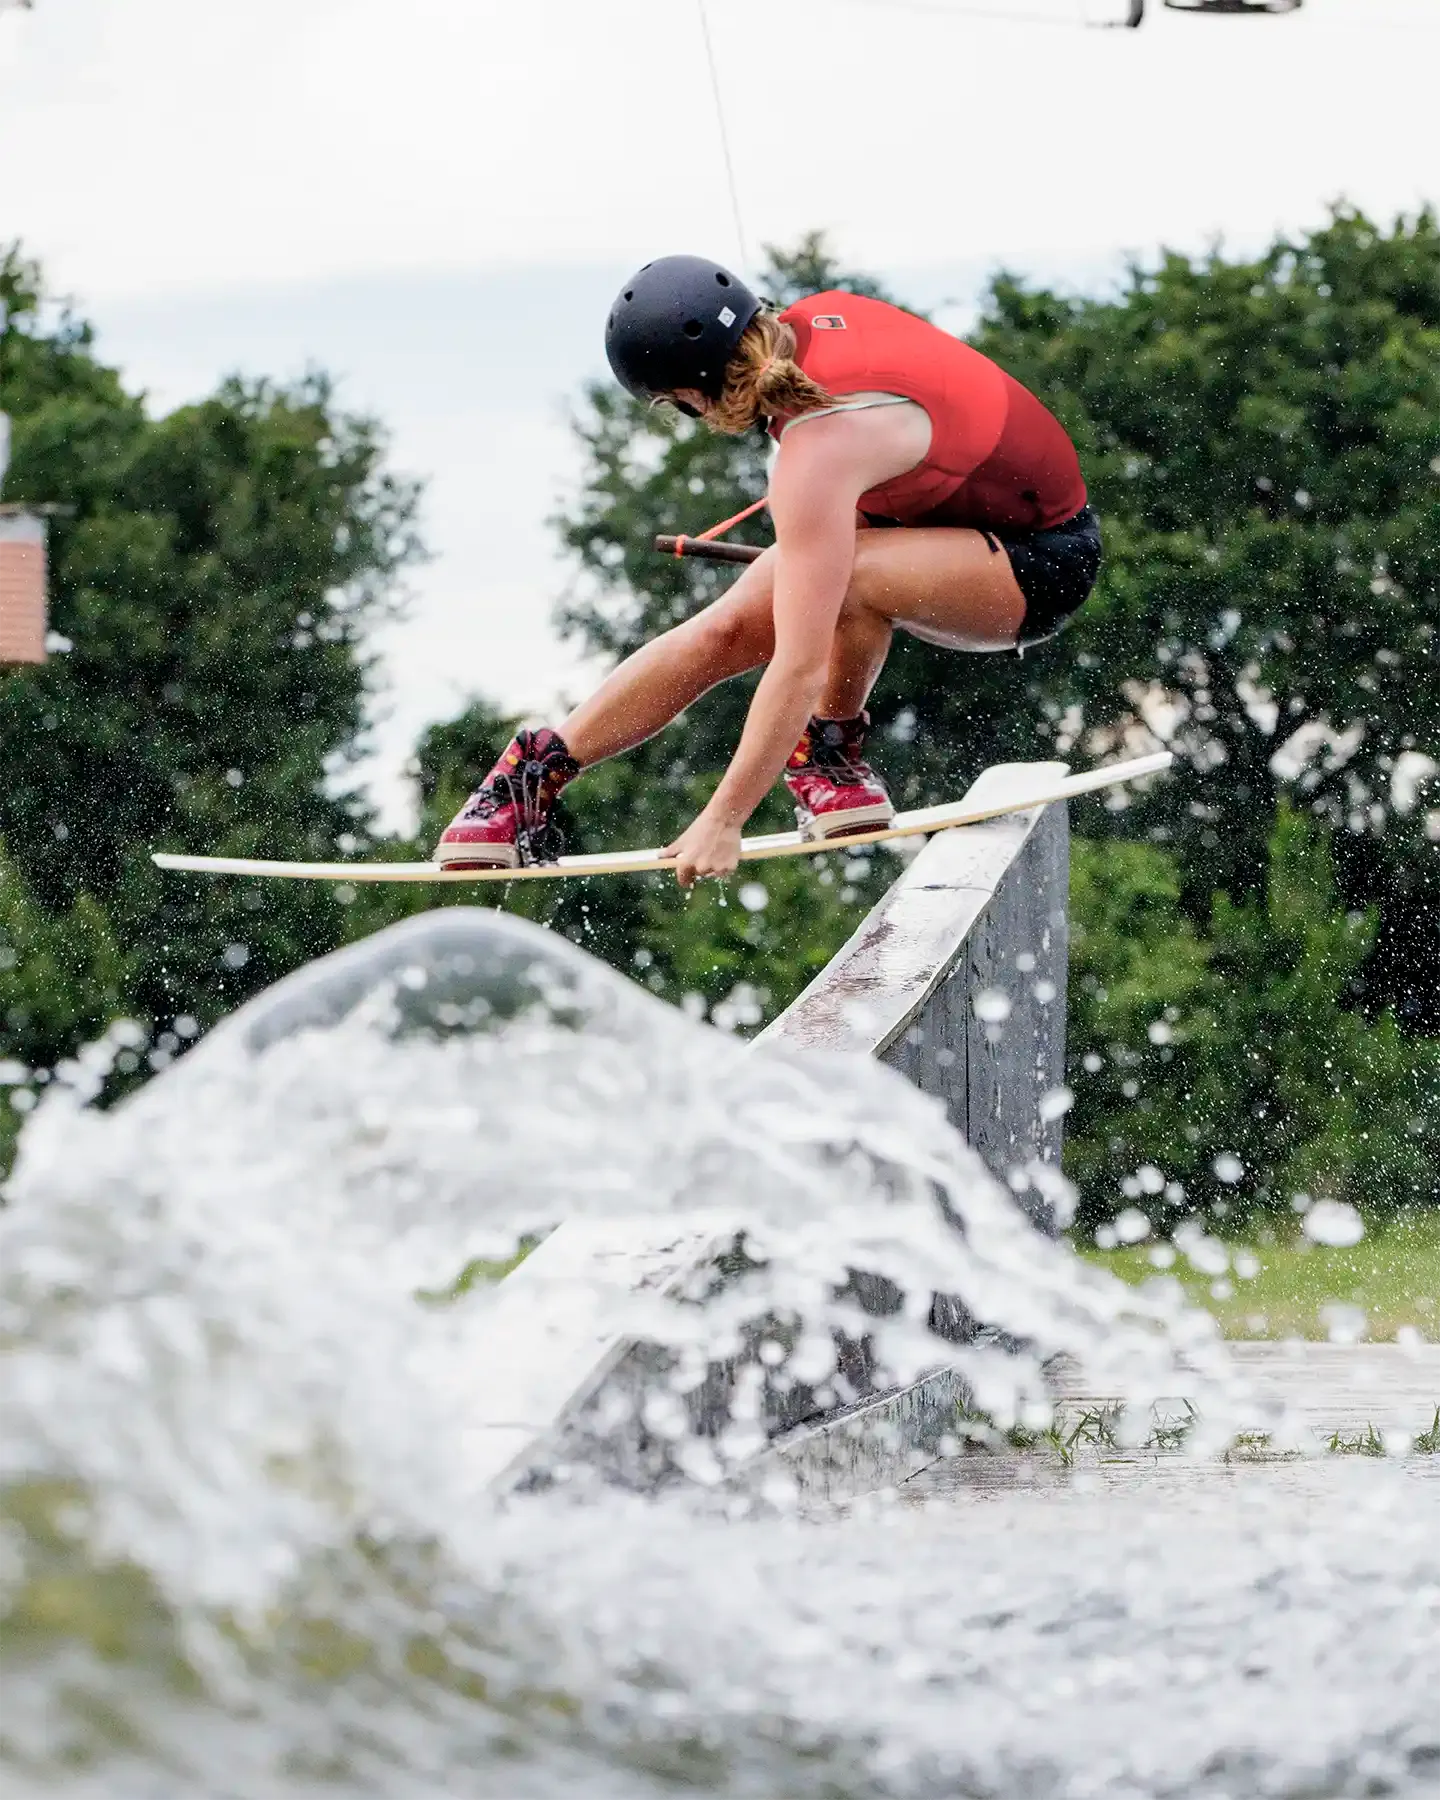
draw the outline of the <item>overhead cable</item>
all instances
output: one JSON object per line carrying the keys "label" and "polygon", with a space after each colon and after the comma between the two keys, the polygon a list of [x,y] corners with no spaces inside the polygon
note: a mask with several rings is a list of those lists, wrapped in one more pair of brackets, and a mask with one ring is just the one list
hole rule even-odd
{"label": "overhead cable", "polygon": [[719,134],[740,255],[742,274],[753,275],[741,210],[722,93],[708,19],[706,0],[697,0],[700,23],[708,66]]}

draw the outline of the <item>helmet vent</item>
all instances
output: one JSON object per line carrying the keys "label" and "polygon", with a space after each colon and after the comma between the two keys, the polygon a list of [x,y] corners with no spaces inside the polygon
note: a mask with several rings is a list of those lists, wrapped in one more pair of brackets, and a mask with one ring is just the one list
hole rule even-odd
{"label": "helmet vent", "polygon": [[628,302],[633,300],[634,296],[634,288],[625,290],[623,297]]}
{"label": "helmet vent", "polygon": [[698,339],[703,335],[704,327],[700,322],[694,319],[690,319],[685,322],[683,329],[685,336],[692,339]]}
{"label": "helmet vent", "polygon": [[727,288],[730,284],[730,278],[722,271],[716,271],[716,279],[718,284]]}

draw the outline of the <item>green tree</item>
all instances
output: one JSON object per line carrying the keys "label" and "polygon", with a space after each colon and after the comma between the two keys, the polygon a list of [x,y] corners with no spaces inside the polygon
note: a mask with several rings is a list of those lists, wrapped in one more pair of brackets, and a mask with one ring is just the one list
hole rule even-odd
{"label": "green tree", "polygon": [[1288,807],[1282,807],[1268,849],[1264,897],[1241,902],[1216,894],[1208,934],[1202,937],[1181,906],[1181,877],[1175,853],[1135,842],[1076,842],[1072,883],[1071,1076],[1076,1095],[1067,1165],[1082,1194],[1081,1225],[1089,1227],[1124,1205],[1142,1205],[1160,1222],[1197,1207],[1234,1224],[1259,1211],[1287,1211],[1298,1193],[1348,1200],[1374,1213],[1440,1200],[1440,1132],[1431,1112],[1440,1077],[1440,1042],[1405,1035],[1391,1012],[1369,1021],[1349,1003],[1375,934],[1375,915],[1346,911],[1337,892],[1326,830]]}
{"label": "green tree", "polygon": [[[1434,678],[1440,587],[1440,233],[1428,210],[1387,230],[1343,208],[1321,229],[1248,258],[1165,256],[1154,269],[1135,268],[1116,299],[1067,298],[998,280],[975,341],[1043,395],[1074,430],[1107,537],[1107,570],[1096,597],[1048,663],[1039,714],[1064,742],[1131,730],[1142,712],[1179,753],[1182,768],[1119,822],[1177,850],[1187,911],[1202,923],[1216,889],[1238,897],[1262,890],[1268,866],[1265,847],[1283,798],[1333,828],[1341,890],[1347,906],[1379,908],[1378,939],[1361,975],[1360,1000],[1374,1015],[1391,1006],[1410,1029],[1440,1032],[1440,990],[1427,974],[1440,956],[1440,872],[1425,836],[1425,808],[1397,812],[1390,786],[1398,756],[1440,746],[1440,685]],[[926,689],[924,724],[945,735],[968,726],[965,683]]]}
{"label": "green tree", "polygon": [[112,1022],[124,1013],[126,991],[134,963],[118,947],[106,916],[91,895],[82,892],[71,907],[58,911],[40,906],[0,845],[0,989],[5,1009],[0,1048],[0,1171],[7,1167],[21,1120],[60,1053],[98,1039]]}
{"label": "green tree", "polygon": [[393,610],[396,574],[415,552],[413,487],[387,474],[376,424],[341,412],[319,374],[286,388],[230,380],[213,398],[154,419],[94,355],[89,327],[43,305],[39,272],[13,249],[0,258],[0,397],[16,428],[7,497],[68,503],[74,515],[55,522],[51,548],[52,623],[74,647],[42,668],[0,675],[0,733],[5,769],[0,819],[9,859],[2,880],[17,885],[32,918],[93,921],[97,939],[126,946],[122,965],[77,950],[54,1008],[36,1007],[36,977],[25,956],[0,973],[0,1025],[31,1062],[54,1062],[117,1008],[163,1032],[179,1017],[205,1023],[342,937],[345,915],[328,888],[205,883],[157,874],[148,856],[158,846],[313,857],[369,848],[371,821],[349,774],[362,743],[367,630]]}

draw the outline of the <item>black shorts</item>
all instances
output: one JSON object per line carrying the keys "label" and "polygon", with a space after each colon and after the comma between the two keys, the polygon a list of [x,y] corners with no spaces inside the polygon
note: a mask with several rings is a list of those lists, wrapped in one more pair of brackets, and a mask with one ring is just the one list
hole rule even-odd
{"label": "black shorts", "polygon": [[1057,635],[1092,592],[1102,560],[1102,544],[1097,515],[1089,504],[1070,519],[1046,530],[1032,532],[982,531],[993,551],[1003,545],[1009,556],[1018,585],[1027,603],[1016,646],[1022,650]]}

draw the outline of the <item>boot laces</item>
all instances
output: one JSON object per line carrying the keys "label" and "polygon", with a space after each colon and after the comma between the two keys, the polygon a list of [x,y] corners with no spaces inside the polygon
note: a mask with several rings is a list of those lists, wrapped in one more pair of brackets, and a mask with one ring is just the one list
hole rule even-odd
{"label": "boot laces", "polygon": [[858,753],[863,747],[863,739],[848,739],[842,734],[837,734],[835,741],[827,741],[827,734],[823,732],[812,735],[809,761],[837,786],[864,785],[874,779],[873,771]]}
{"label": "boot laces", "polygon": [[550,816],[556,795],[549,792],[548,778],[563,760],[557,755],[539,756],[524,754],[515,770],[494,770],[463,811],[462,818],[484,821],[509,804],[516,814],[516,840],[523,865],[555,862],[563,852],[564,836]]}

